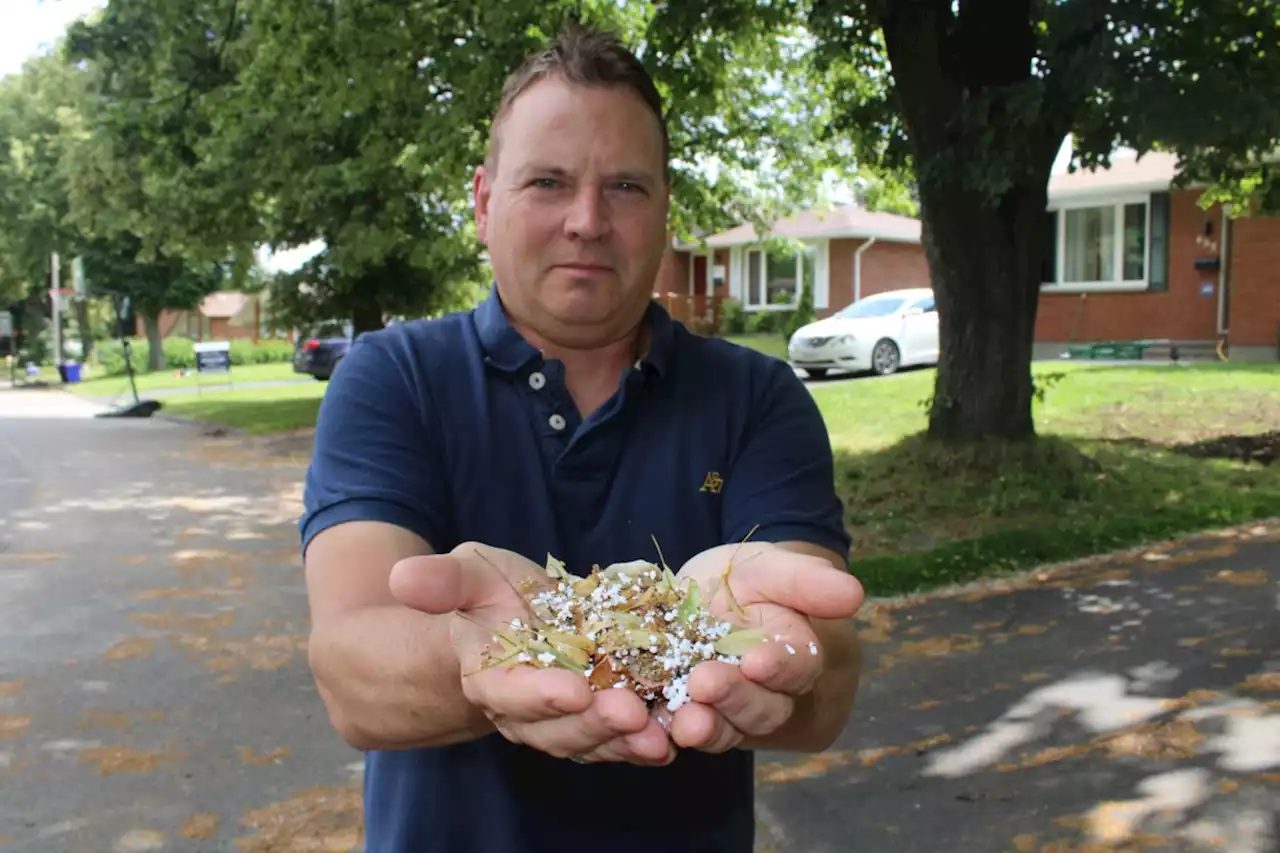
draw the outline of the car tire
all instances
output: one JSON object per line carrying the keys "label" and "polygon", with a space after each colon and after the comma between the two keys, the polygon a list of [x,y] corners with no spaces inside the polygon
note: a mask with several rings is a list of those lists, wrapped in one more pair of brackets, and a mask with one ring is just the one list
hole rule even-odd
{"label": "car tire", "polygon": [[900,365],[900,352],[897,346],[892,340],[882,339],[874,345],[871,356],[871,366],[874,373],[881,376],[887,376],[896,372]]}
{"label": "car tire", "polygon": [[816,379],[821,379],[827,376],[828,372],[828,368],[804,368],[806,375],[811,378]]}

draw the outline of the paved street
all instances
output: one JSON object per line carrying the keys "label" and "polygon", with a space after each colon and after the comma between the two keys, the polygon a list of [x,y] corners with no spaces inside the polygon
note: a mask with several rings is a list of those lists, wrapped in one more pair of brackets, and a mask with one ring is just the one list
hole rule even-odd
{"label": "paved street", "polygon": [[[305,442],[205,437],[200,429],[162,420],[94,420],[94,406],[57,391],[0,391],[0,852],[95,853],[142,851],[289,853],[353,850],[360,834],[359,754],[343,745],[329,728],[305,665],[306,610],[295,529]],[[835,750],[814,758],[760,756],[761,853],[1088,851],[1275,851],[1280,789],[1280,521],[989,586],[866,608],[867,672],[856,718]]]}
{"label": "paved street", "polygon": [[855,719],[833,751],[811,758],[763,759],[758,771],[764,851],[933,853],[947,849],[967,853],[1052,853],[1118,851],[1274,853],[1280,844],[1280,520],[984,587],[867,609],[867,672]]}
{"label": "paved street", "polygon": [[274,454],[270,444],[245,450],[233,442],[205,441],[198,430],[159,420],[91,420],[92,406],[55,391],[0,391],[0,802],[0,850],[81,853],[148,850],[257,853],[350,849],[361,827],[357,780],[360,756],[332,735],[310,680],[305,661],[305,601],[293,523],[299,508],[299,460]]}

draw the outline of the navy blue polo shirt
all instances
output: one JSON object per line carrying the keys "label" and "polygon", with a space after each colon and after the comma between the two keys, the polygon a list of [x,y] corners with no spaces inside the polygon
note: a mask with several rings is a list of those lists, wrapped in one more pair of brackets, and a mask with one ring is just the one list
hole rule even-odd
{"label": "navy blue polo shirt", "polygon": [[[593,564],[656,558],[654,535],[673,569],[707,548],[741,540],[756,526],[753,541],[806,540],[846,554],[850,544],[834,484],[832,452],[824,422],[809,392],[786,363],[737,345],[692,334],[655,302],[646,313],[653,332],[648,354],[621,377],[615,396],[584,420],[564,385],[563,364],[545,359],[509,325],[496,289],[474,311],[393,326],[358,337],[330,383],[320,410],[301,523],[302,549],[318,531],[349,520],[377,520],[407,527],[442,552],[470,540],[518,552],[541,565],[549,552],[583,575]],[[553,853],[583,848],[625,853],[750,853],[753,845],[753,755],[741,750],[718,756],[685,750],[665,769],[603,764],[579,765],[510,743],[496,734],[468,743],[440,748],[369,752],[366,757],[365,808],[367,853]]]}

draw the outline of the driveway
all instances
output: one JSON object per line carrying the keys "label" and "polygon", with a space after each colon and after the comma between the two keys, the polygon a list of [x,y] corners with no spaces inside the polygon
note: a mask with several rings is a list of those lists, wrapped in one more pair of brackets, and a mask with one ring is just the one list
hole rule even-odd
{"label": "driveway", "polygon": [[[0,850],[48,853],[111,853],[137,851],[288,853],[356,850],[361,833],[360,756],[332,733],[306,667],[306,605],[295,528],[307,441],[205,438],[200,429],[163,420],[93,420],[94,405],[55,391],[0,391],[0,838]],[[863,618],[868,664],[855,718],[834,750],[812,758],[763,754],[758,761],[760,851],[772,853],[1086,851],[1273,851],[1280,787],[1280,521],[941,595],[869,605]]]}

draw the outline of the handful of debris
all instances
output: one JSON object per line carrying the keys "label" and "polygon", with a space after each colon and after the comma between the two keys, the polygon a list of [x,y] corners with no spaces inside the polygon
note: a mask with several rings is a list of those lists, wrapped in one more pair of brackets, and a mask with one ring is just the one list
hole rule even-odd
{"label": "handful of debris", "polygon": [[[531,608],[531,625],[516,618],[506,629],[493,631],[498,648],[486,647],[481,668],[505,665],[560,667],[583,674],[593,690],[626,689],[635,692],[652,710],[662,699],[672,713],[687,702],[687,680],[696,664],[712,659],[736,665],[749,648],[768,639],[760,628],[740,628],[709,613],[696,581],[681,585],[667,566],[640,560],[594,568],[590,575],[580,578],[568,572],[562,562],[548,554],[545,581],[532,579],[518,589]],[[745,621],[747,616],[728,587],[731,563],[720,578],[730,611]]]}

